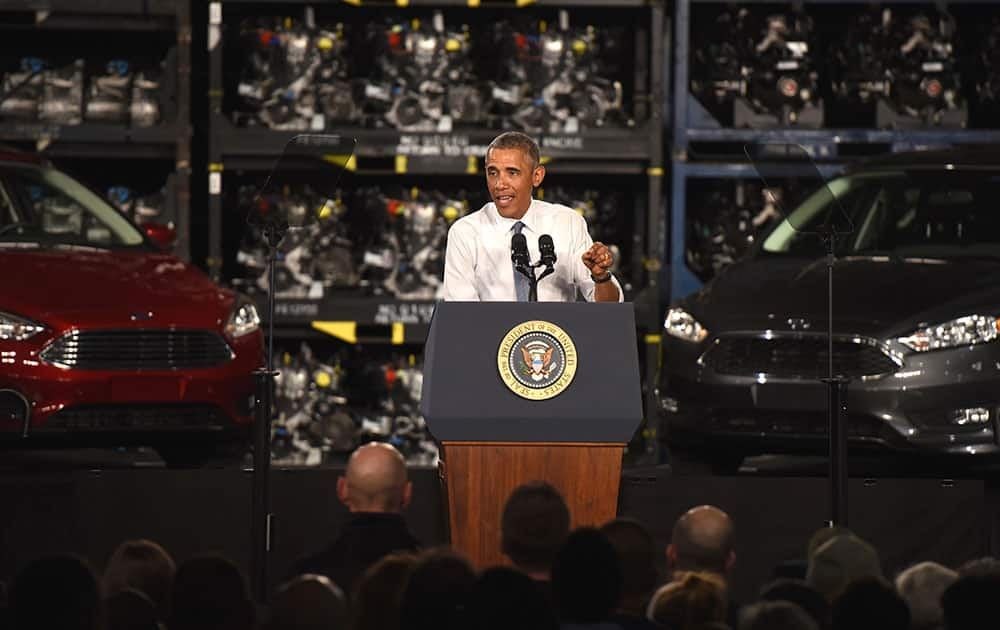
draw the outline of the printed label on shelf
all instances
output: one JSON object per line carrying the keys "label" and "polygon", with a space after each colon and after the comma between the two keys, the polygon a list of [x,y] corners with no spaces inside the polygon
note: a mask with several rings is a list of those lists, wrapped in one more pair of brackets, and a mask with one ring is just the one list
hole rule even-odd
{"label": "printed label on shelf", "polygon": [[381,324],[401,323],[406,324],[429,324],[432,318],[436,302],[416,302],[410,303],[398,302],[379,304],[374,317],[374,323]]}

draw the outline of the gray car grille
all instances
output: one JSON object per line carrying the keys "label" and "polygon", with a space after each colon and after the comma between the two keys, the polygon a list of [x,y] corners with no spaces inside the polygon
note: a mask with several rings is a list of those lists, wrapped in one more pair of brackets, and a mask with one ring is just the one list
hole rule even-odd
{"label": "gray car grille", "polygon": [[48,363],[74,369],[99,370],[172,370],[216,367],[232,359],[234,354],[220,334],[204,330],[121,330],[71,331],[58,338],[41,353],[41,358]]}
{"label": "gray car grille", "polygon": [[[787,378],[820,379],[828,376],[828,341],[824,336],[783,337],[752,336],[726,337],[718,338],[702,357],[702,363],[720,374],[740,376],[755,376],[763,374],[769,376]],[[835,339],[833,347],[835,374],[851,377],[875,376],[895,372],[900,365],[873,343],[860,339]]]}

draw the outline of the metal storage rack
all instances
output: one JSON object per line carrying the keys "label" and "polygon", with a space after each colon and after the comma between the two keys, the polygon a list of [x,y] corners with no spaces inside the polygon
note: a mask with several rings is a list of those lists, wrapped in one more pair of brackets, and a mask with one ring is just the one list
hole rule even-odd
{"label": "metal storage rack", "polygon": [[1,0],[0,5],[0,33],[19,30],[34,32],[83,32],[174,33],[175,54],[169,69],[173,71],[169,81],[172,85],[171,101],[173,105],[169,118],[152,127],[133,127],[122,125],[83,123],[78,125],[63,125],[44,123],[0,122],[0,142],[33,150],[54,160],[83,158],[88,159],[152,160],[173,161],[174,169],[167,179],[167,211],[175,220],[176,240],[175,253],[185,259],[190,259],[190,188],[192,124],[190,111],[191,69],[191,23],[190,4],[185,0],[102,0],[98,2],[79,2],[75,0]]}
{"label": "metal storage rack", "polygon": [[[838,150],[847,146],[878,145],[887,152],[971,144],[1000,143],[1000,130],[968,129],[938,130],[887,130],[852,128],[797,129],[793,128],[755,129],[724,128],[708,115],[689,90],[689,50],[692,28],[692,5],[723,4],[723,0],[675,0],[672,114],[671,181],[669,215],[670,243],[663,283],[669,287],[669,300],[676,300],[697,290],[702,283],[687,266],[685,261],[687,214],[687,180],[693,178],[757,178],[756,170],[747,162],[721,158],[699,161],[691,158],[691,144],[800,144],[818,161],[823,177],[828,177],[844,166],[847,161]],[[854,0],[806,0],[805,4],[836,4],[862,7],[864,3]],[[792,3],[770,0],[744,0],[742,4],[787,6]],[[951,4],[969,4],[996,5],[995,0],[965,0]],[[790,164],[788,176],[792,178],[808,174]],[[885,0],[882,4],[918,4],[913,0]]]}
{"label": "metal storage rack", "polygon": [[[394,8],[397,12],[427,7],[451,11],[497,10],[530,11],[534,8],[583,7],[612,11],[625,10],[635,12],[635,89],[632,95],[634,129],[593,129],[570,135],[542,135],[537,138],[550,174],[610,176],[635,191],[633,207],[621,209],[631,213],[636,230],[631,245],[630,263],[640,345],[646,349],[646,374],[655,374],[659,336],[659,272],[664,253],[662,236],[665,232],[663,207],[665,80],[669,23],[662,0],[408,0],[383,1],[351,0],[276,0],[253,4],[288,10],[311,5],[317,8],[338,6],[347,11],[357,6]],[[224,220],[223,193],[231,172],[267,172],[293,132],[238,128],[222,113],[224,75],[223,60],[227,6],[246,5],[248,0],[224,0],[209,4],[209,230],[208,265],[210,273],[219,278],[223,261],[223,234],[234,228]],[[327,298],[319,300],[279,299],[276,306],[275,334],[287,339],[331,335],[349,343],[423,344],[433,309],[434,301],[405,301],[386,298]],[[411,174],[466,176],[472,185],[481,185],[483,155],[466,147],[484,148],[499,131],[488,129],[463,129],[445,134],[345,127],[325,130],[358,138],[351,176],[404,177]],[[461,157],[453,158],[415,156],[412,147],[448,145],[463,147]]]}

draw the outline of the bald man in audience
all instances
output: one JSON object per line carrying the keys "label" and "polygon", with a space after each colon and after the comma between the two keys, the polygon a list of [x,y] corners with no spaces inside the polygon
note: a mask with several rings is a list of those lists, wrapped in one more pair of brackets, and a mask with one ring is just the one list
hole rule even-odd
{"label": "bald man in audience", "polygon": [[[666,550],[668,569],[673,572],[706,572],[718,575],[728,584],[728,577],[736,562],[735,543],[735,527],[729,515],[719,508],[709,505],[702,505],[688,510],[676,521],[672,533],[671,541]],[[737,628],[739,607],[730,597],[727,617],[731,627]]]}
{"label": "bald man in audience", "polygon": [[401,513],[410,503],[412,491],[403,456],[390,444],[373,442],[360,447],[351,455],[345,474],[337,480],[337,496],[351,513],[330,546],[299,561],[294,567],[293,574],[316,574],[328,576],[348,595],[352,593],[357,581],[367,568],[389,553],[420,550],[421,545],[405,523]]}

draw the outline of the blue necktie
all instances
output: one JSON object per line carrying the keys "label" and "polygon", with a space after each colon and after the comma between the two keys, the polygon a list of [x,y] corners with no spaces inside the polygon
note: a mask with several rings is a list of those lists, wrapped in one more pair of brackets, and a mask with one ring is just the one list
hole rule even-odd
{"label": "blue necktie", "polygon": [[[516,300],[520,302],[527,302],[529,297],[530,283],[528,278],[523,274],[519,272],[512,262]],[[523,222],[517,221],[513,226],[513,234],[520,234],[524,226]]]}

